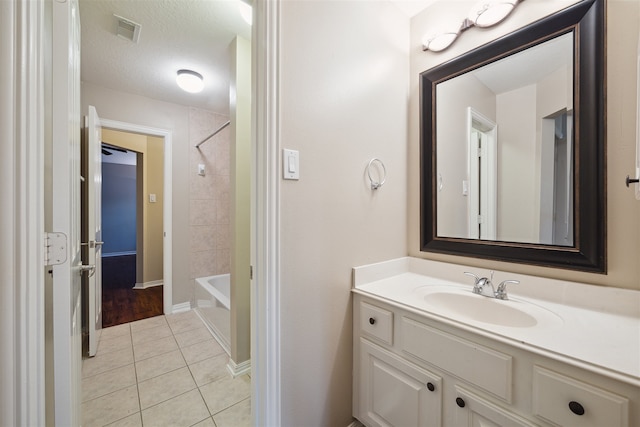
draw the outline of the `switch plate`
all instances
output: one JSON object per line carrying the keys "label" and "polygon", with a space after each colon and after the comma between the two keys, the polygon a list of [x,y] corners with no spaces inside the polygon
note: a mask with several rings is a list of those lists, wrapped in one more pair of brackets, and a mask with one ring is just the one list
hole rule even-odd
{"label": "switch plate", "polygon": [[283,149],[283,178],[289,180],[299,180],[299,151],[287,149]]}
{"label": "switch plate", "polygon": [[149,196],[149,202],[152,203],[156,203],[156,194],[150,193]]}
{"label": "switch plate", "polygon": [[205,175],[205,165],[203,164],[198,164],[198,175],[203,176]]}

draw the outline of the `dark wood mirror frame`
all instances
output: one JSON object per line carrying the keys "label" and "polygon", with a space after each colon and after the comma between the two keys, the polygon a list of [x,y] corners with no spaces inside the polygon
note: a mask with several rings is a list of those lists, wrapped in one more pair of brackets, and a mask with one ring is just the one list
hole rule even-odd
{"label": "dark wood mirror frame", "polygon": [[[605,0],[590,0],[581,2],[420,74],[421,190],[421,252],[432,252],[601,273],[606,273],[606,127],[605,113]],[[437,236],[436,175],[436,84],[571,31],[574,31],[574,168],[574,245],[570,247],[523,243],[441,237]]]}

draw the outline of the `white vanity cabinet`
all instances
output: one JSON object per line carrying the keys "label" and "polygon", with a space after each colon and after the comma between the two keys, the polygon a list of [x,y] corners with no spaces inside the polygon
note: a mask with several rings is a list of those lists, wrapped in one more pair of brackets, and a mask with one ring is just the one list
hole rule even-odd
{"label": "white vanity cabinet", "polygon": [[627,427],[640,426],[640,390],[633,385],[598,374],[492,338],[486,334],[478,334],[468,328],[459,328],[454,324],[389,301],[354,291],[354,378],[353,415],[367,427],[380,426],[408,427],[419,426],[467,427],[476,426],[562,426]]}

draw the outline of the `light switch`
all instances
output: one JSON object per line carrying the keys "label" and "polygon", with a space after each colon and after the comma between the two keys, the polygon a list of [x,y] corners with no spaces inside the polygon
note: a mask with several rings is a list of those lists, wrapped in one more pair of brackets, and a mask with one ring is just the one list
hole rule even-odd
{"label": "light switch", "polygon": [[152,203],[156,203],[156,194],[151,193],[150,195],[149,193],[149,202]]}
{"label": "light switch", "polygon": [[203,164],[198,164],[198,175],[203,176],[205,175],[205,165]]}
{"label": "light switch", "polygon": [[463,196],[467,196],[468,195],[469,187],[469,181],[467,180],[463,180],[462,183],[462,194]]}
{"label": "light switch", "polygon": [[299,151],[295,150],[283,149],[283,178],[290,180],[299,180]]}

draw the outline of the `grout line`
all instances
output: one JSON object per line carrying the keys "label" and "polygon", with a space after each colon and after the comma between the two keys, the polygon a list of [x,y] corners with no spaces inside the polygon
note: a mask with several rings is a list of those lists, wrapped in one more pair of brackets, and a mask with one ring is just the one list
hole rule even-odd
{"label": "grout line", "polygon": [[[212,413],[202,392],[201,388],[220,381],[224,379],[224,377],[215,380],[201,386],[197,382],[191,369],[191,365],[199,364],[220,356],[225,352],[189,364],[186,360],[183,349],[196,345],[209,340],[205,340],[190,344],[189,346],[181,347],[177,345],[176,334],[171,327],[171,323],[167,319],[166,315],[163,315],[166,325],[168,325],[171,331],[171,336],[176,344],[183,361],[185,365],[167,372],[146,379],[142,381],[138,381],[137,369],[138,370],[137,364],[154,357],[162,356],[174,351],[175,349],[171,350],[149,357],[140,360],[136,360],[135,348],[133,344],[133,331],[130,326],[132,322],[128,323],[129,337],[133,359],[135,382],[139,410],[134,413],[139,415],[140,423],[144,426],[143,413],[139,388],[140,383],[174,371],[186,367],[195,385],[195,388],[175,396],[144,409],[145,410],[149,409],[173,399],[177,398],[196,389],[197,389],[200,396],[210,416],[194,424],[194,425],[210,419],[215,427],[217,424],[213,418],[214,415],[217,415],[252,398],[250,396],[214,413]],[[177,332],[179,334],[198,329],[198,325],[190,329]],[[134,414],[130,414],[110,422],[112,423],[119,421]],[[81,403],[83,404],[105,396],[104,395]],[[199,317],[195,317],[202,325],[206,327]],[[130,365],[125,363],[125,365],[111,369],[118,369]],[[150,343],[157,340],[152,340],[141,343],[143,344]],[[108,370],[95,375],[102,374],[111,371]],[[117,351],[125,350],[126,347],[116,350]],[[97,344],[100,345],[102,334]],[[169,337],[166,336],[158,339],[165,339]],[[106,354],[112,353],[108,351]],[[185,316],[186,320],[189,317]],[[132,384],[126,387],[131,387]],[[212,336],[211,338],[215,340]],[[121,390],[116,390],[116,392]]]}

